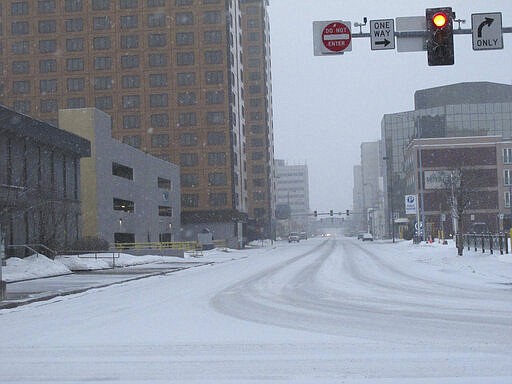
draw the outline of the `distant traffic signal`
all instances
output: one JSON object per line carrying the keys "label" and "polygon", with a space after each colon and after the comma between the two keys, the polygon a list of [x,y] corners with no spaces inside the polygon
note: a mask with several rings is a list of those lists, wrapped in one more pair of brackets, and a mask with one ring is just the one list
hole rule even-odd
{"label": "distant traffic signal", "polygon": [[346,211],[346,216],[349,216],[350,213],[348,208]]}
{"label": "distant traffic signal", "polygon": [[317,217],[318,215],[317,211],[315,210],[313,214],[314,214],[314,217]]}
{"label": "distant traffic signal", "polygon": [[330,210],[329,215],[332,216],[333,216],[334,213],[333,210]]}
{"label": "distant traffic signal", "polygon": [[451,7],[443,7],[441,8],[426,8],[426,27],[428,35],[427,38],[427,52],[428,64],[429,66],[454,65],[453,25],[453,20],[454,16]]}

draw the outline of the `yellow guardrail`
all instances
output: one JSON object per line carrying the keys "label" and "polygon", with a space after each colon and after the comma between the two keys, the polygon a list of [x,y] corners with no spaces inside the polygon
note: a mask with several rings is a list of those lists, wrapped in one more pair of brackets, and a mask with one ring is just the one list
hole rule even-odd
{"label": "yellow guardrail", "polygon": [[118,250],[129,249],[133,250],[150,249],[155,249],[159,250],[166,249],[174,249],[187,251],[194,250],[198,247],[198,242],[138,242],[136,243],[115,243],[109,248]]}

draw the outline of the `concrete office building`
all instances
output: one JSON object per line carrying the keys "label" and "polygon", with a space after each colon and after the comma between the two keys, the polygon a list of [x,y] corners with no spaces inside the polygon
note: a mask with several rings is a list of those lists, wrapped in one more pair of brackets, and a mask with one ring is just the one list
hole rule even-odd
{"label": "concrete office building", "polygon": [[[181,166],[182,218],[187,233],[198,228],[222,226],[243,239],[242,224],[247,221],[249,206],[248,186],[255,186],[253,182],[249,183],[247,169],[252,169],[252,157],[246,158],[246,120],[252,117],[245,112],[243,77],[243,38],[241,1],[235,0],[114,0],[18,1],[8,0],[0,4],[2,15],[9,15],[8,21],[1,24],[4,50],[0,60],[3,76],[0,80],[0,101],[19,111],[58,125],[58,109],[95,107],[111,115],[113,136],[123,142]],[[248,25],[265,32],[260,41],[263,60],[248,59],[259,72],[267,76],[261,80],[261,100],[270,100],[268,47],[268,24],[262,23],[266,2],[261,2],[260,15],[247,17]],[[265,180],[265,197],[270,185],[271,167],[264,167],[260,177]],[[271,141],[264,141],[263,153],[270,153]],[[262,214],[263,206],[254,204],[252,213]],[[263,131],[268,130],[270,117],[266,115]],[[263,137],[272,137],[268,131]],[[269,103],[264,109],[270,111]]]}
{"label": "concrete office building", "polygon": [[83,213],[83,235],[102,238],[110,243],[159,242],[177,241],[181,239],[180,224],[180,193],[179,166],[155,157],[112,138],[110,116],[95,108],[59,110],[59,126],[91,141],[91,157],[81,161],[81,190]]}
{"label": "concrete office building", "polygon": [[[415,110],[384,115],[381,125],[381,139],[384,143],[384,155],[387,159],[383,167],[386,171],[386,176],[384,180],[384,191],[386,191],[386,217],[391,217],[390,207],[393,206],[394,215],[398,222],[408,221],[405,215],[404,200],[407,189],[404,171],[405,149],[414,138],[424,138],[462,137],[477,136],[500,136],[505,139],[512,137],[512,86],[503,84],[484,82],[468,82],[415,91]],[[391,227],[387,225],[387,233],[391,234]]]}
{"label": "concrete office building", "polygon": [[[90,156],[90,143],[85,139],[4,107],[0,105],[0,229],[7,246],[30,244],[41,244],[54,250],[59,250],[69,246],[82,236],[81,217],[80,159]],[[26,248],[7,248],[9,255],[25,256]],[[40,252],[48,254],[47,250],[37,248]]]}
{"label": "concrete office building", "polygon": [[276,171],[276,187],[277,204],[278,210],[287,207],[290,218],[281,223],[280,235],[285,236],[291,231],[308,231],[310,210],[309,203],[309,184],[308,167],[304,164],[288,164],[283,160],[275,159]]}

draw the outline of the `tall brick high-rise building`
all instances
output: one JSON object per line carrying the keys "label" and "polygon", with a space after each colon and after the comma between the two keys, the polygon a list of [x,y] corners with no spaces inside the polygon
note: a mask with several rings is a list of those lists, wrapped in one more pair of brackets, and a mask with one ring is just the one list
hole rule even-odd
{"label": "tall brick high-rise building", "polygon": [[[216,238],[242,239],[242,224],[250,217],[271,216],[272,146],[268,30],[267,1],[204,0],[10,0],[0,3],[2,36],[0,65],[3,75],[0,79],[0,102],[20,112],[57,125],[58,109],[69,108],[97,107],[112,116],[112,133],[115,138],[181,166],[181,180],[183,238],[194,238],[197,232],[205,227],[215,232]],[[262,151],[266,160],[263,172],[256,177],[250,172],[262,165],[261,153],[253,156],[250,148],[260,143],[256,139],[263,139]],[[261,90],[253,100],[249,87],[257,85]],[[259,50],[259,60],[244,58]],[[254,127],[261,117],[258,113],[265,114],[260,128]],[[247,144],[247,130],[256,134]],[[244,73],[244,64],[248,66],[249,74]],[[253,32],[261,36],[255,41]],[[244,88],[243,80],[250,81]],[[256,193],[264,189],[265,195]],[[253,182],[261,177],[264,181]]]}

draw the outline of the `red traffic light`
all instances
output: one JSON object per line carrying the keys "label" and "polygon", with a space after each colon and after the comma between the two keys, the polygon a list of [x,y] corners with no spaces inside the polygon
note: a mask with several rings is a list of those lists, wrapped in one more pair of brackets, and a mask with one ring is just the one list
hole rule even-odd
{"label": "red traffic light", "polygon": [[443,12],[438,12],[432,17],[432,21],[434,25],[438,28],[442,28],[447,24],[448,20],[448,16]]}

